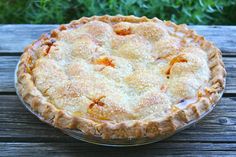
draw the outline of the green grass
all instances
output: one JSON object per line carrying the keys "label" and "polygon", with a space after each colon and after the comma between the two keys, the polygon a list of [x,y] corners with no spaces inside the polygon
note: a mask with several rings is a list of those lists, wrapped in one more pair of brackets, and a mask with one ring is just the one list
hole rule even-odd
{"label": "green grass", "polygon": [[171,20],[177,23],[198,24],[211,24],[232,25],[236,25],[236,0],[96,0],[98,1],[90,0],[0,0],[0,23],[46,23],[50,24],[57,23],[65,23],[83,16],[102,15],[107,14],[114,15],[119,14],[153,17],[157,17],[163,20]]}

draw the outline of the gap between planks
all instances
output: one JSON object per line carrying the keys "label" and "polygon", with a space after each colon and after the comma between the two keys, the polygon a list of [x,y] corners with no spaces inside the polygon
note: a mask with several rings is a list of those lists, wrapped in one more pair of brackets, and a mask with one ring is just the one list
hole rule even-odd
{"label": "gap between planks", "polygon": [[123,148],[107,147],[103,147],[95,145],[84,143],[66,143],[68,144],[60,143],[0,143],[0,149],[1,155],[6,156],[13,155],[11,156],[19,155],[26,156],[34,154],[38,154],[40,151],[40,155],[49,155],[49,152],[55,156],[59,155],[60,156],[70,155],[75,156],[84,156],[84,155],[93,157],[96,152],[96,157],[102,157],[106,154],[105,156],[117,156],[117,157],[125,155],[128,156],[133,156],[137,157],[142,156],[171,155],[194,156],[193,155],[197,156],[214,155],[236,155],[236,144],[207,143],[187,143],[189,142],[181,143],[168,143],[161,142],[157,143],[146,145],[139,147],[129,147]]}

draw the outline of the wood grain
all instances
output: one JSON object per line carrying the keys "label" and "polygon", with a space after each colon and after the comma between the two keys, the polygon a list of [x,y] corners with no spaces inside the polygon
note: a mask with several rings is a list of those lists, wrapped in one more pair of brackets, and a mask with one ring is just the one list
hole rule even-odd
{"label": "wood grain", "polygon": [[[26,141],[31,142],[63,142],[67,143],[77,141],[59,131],[59,130],[48,125],[44,123],[39,120],[27,110],[23,106],[19,100],[16,95],[0,95],[0,109],[1,107],[0,116],[0,141],[4,141],[7,142],[11,141],[24,142]],[[211,113],[197,124],[181,132],[166,140],[166,142],[230,142],[236,142],[236,107],[236,97],[223,97],[222,100]]]}
{"label": "wood grain", "polygon": [[140,147],[115,148],[109,147],[103,147],[85,143],[83,142],[74,142],[72,143],[65,143],[67,144],[61,143],[0,143],[0,152],[1,152],[0,156],[32,156],[33,154],[36,156],[75,156],[79,157],[82,156],[95,157],[93,156],[100,157],[108,156],[111,157],[119,157],[124,156],[134,157],[138,157],[149,156],[149,157],[170,155],[171,156],[175,155],[187,157],[185,156],[208,156],[212,155],[217,156],[215,155],[224,156],[232,156],[236,155],[236,144],[208,143],[189,143],[185,142],[181,143],[177,143],[161,142],[153,144]]}
{"label": "wood grain", "polygon": [[228,73],[226,89],[224,96],[221,101],[212,112],[198,123],[187,129],[163,141],[149,145],[140,147],[120,148],[103,147],[90,144],[76,140],[64,134],[59,130],[44,123],[39,120],[27,110],[23,106],[15,94],[14,83],[14,72],[17,61],[25,46],[35,40],[43,33],[47,33],[52,29],[57,27],[57,25],[0,25],[0,102],[0,156],[77,156],[125,156],[155,156],[171,156],[175,155],[184,156],[236,156],[236,66],[236,26],[189,26],[205,37],[209,40],[213,41],[223,52],[223,59]]}
{"label": "wood grain", "polygon": [[51,32],[49,31],[57,27],[59,25],[29,25],[25,24],[27,25],[0,25],[0,35],[1,33],[0,39],[1,43],[0,44],[0,52],[6,53],[10,53],[14,52],[19,53],[23,52],[24,48],[34,40],[38,39],[41,35],[41,34]]}
{"label": "wood grain", "polygon": [[17,63],[20,57],[18,56],[0,56],[0,92],[15,92],[14,83],[14,73],[16,66]]}
{"label": "wood grain", "polygon": [[[19,59],[19,56],[0,56],[0,92],[15,92],[14,85],[14,71],[17,63]],[[227,83],[225,93],[236,93],[236,57],[224,57],[223,59],[228,73],[227,78]]]}
{"label": "wood grain", "polygon": [[[26,45],[30,44],[33,40],[35,40],[40,37],[41,34],[51,32],[49,31],[57,27],[59,25],[31,25],[25,24],[23,25],[0,25],[0,35],[1,33],[0,40],[0,53],[21,53]],[[236,27],[232,26],[189,26],[193,29],[197,31],[196,32],[205,37],[209,40],[213,42],[222,50],[224,55],[236,55]]]}

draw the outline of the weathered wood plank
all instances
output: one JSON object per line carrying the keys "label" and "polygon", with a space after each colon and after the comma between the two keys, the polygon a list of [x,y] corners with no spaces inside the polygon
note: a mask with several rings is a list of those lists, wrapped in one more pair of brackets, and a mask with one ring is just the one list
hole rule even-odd
{"label": "weathered wood plank", "polygon": [[[49,155],[60,156],[94,156],[95,152],[97,156],[123,156],[124,153],[128,156],[145,156],[170,155],[193,156],[193,155],[202,156],[216,155],[221,156],[236,156],[236,97],[229,97],[231,93],[236,94],[236,57],[224,57],[224,61],[228,72],[226,92],[226,97],[222,98],[222,102],[206,117],[197,124],[161,142],[141,147],[125,148],[111,148],[92,145],[84,142],[78,141],[64,134],[58,130],[41,122],[34,116],[26,110],[15,95],[0,95],[0,152],[0,156],[32,156],[32,154],[39,156]],[[19,57],[17,56],[6,56],[9,55],[20,55],[24,47],[36,39],[43,33],[48,32],[58,25],[0,25],[0,56],[0,84],[0,94],[10,92],[14,92],[13,82],[14,70]],[[200,34],[204,35],[208,39],[214,42],[223,51],[223,55],[232,56],[236,56],[236,27],[232,26],[190,26]]]}
{"label": "weathered wood plank", "polygon": [[[0,95],[0,134],[0,141],[11,142],[9,141],[28,142],[67,142],[65,143],[77,141],[73,139],[59,131],[59,130],[47,125],[48,124],[43,123],[23,107],[23,106],[15,95]],[[211,113],[197,124],[173,136],[165,141],[168,142],[236,142],[236,113],[236,97],[223,97],[222,100]]]}
{"label": "weathered wood plank", "polygon": [[[17,63],[19,59],[19,56],[0,56],[0,92],[15,92],[14,85],[14,71]],[[227,77],[227,83],[225,93],[236,93],[236,57],[223,57],[224,60],[228,74]]]}
{"label": "weathered wood plank", "polygon": [[94,145],[81,142],[76,142],[72,143],[66,143],[68,144],[60,143],[0,143],[0,152],[1,152],[0,156],[32,156],[32,154],[39,156],[49,155],[58,156],[88,156],[94,157],[96,153],[96,157],[102,157],[106,154],[105,156],[119,157],[124,155],[129,156],[133,156],[137,157],[142,156],[155,156],[160,155],[164,156],[167,155],[190,156],[203,156],[208,155],[231,156],[236,155],[236,144],[209,143],[169,143],[161,142],[153,144],[140,147],[131,147],[121,148],[103,147]]}
{"label": "weathered wood plank", "polygon": [[208,40],[213,42],[216,46],[220,48],[223,53],[223,55],[236,55],[236,39],[235,41],[236,35],[236,26],[189,26],[193,29],[199,34],[203,36]]}
{"label": "weathered wood plank", "polygon": [[[22,25],[0,25],[0,35],[1,33],[0,40],[0,53],[21,53],[26,45],[27,45],[38,38],[42,33],[46,33],[53,29],[57,27],[59,25],[29,25],[26,24]],[[193,29],[196,30],[199,34],[204,36],[209,40],[215,43],[223,52],[223,54],[228,55],[236,55],[236,26],[189,26]]]}
{"label": "weathered wood plank", "polygon": [[32,41],[37,39],[39,38],[41,34],[49,32],[53,29],[57,27],[57,25],[29,25],[25,24],[27,25],[0,25],[0,35],[1,33],[0,39],[1,43],[0,44],[0,52],[5,52],[3,53],[10,52],[14,52],[19,53],[23,52],[25,46],[26,46],[31,43],[32,43]]}
{"label": "weathered wood plank", "polygon": [[19,59],[19,56],[0,56],[0,92],[15,92],[14,85],[14,73],[16,66],[17,63]]}

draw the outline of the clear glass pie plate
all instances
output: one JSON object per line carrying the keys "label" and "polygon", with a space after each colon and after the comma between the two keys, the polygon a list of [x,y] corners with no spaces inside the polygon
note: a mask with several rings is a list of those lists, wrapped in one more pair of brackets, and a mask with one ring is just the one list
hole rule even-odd
{"label": "clear glass pie plate", "polygon": [[[191,121],[182,127],[178,129],[173,133],[164,135],[164,136],[152,138],[147,137],[136,139],[102,139],[101,137],[97,136],[98,137],[89,135],[91,136],[85,134],[81,131],[80,130],[64,129],[60,129],[61,131],[70,136],[76,139],[90,143],[100,145],[116,147],[122,147],[135,146],[144,145],[160,141],[165,139],[191,126],[200,120],[213,110],[216,104],[214,104],[208,111],[203,114],[197,119]],[[16,92],[19,98],[22,103],[28,110],[42,121],[52,126],[52,125],[49,121],[45,120],[42,116],[33,110],[30,105],[25,102],[24,101],[20,95],[19,96],[17,85],[17,77],[18,63],[15,70],[15,86]],[[220,97],[222,97],[223,93],[222,91],[222,93]]]}

